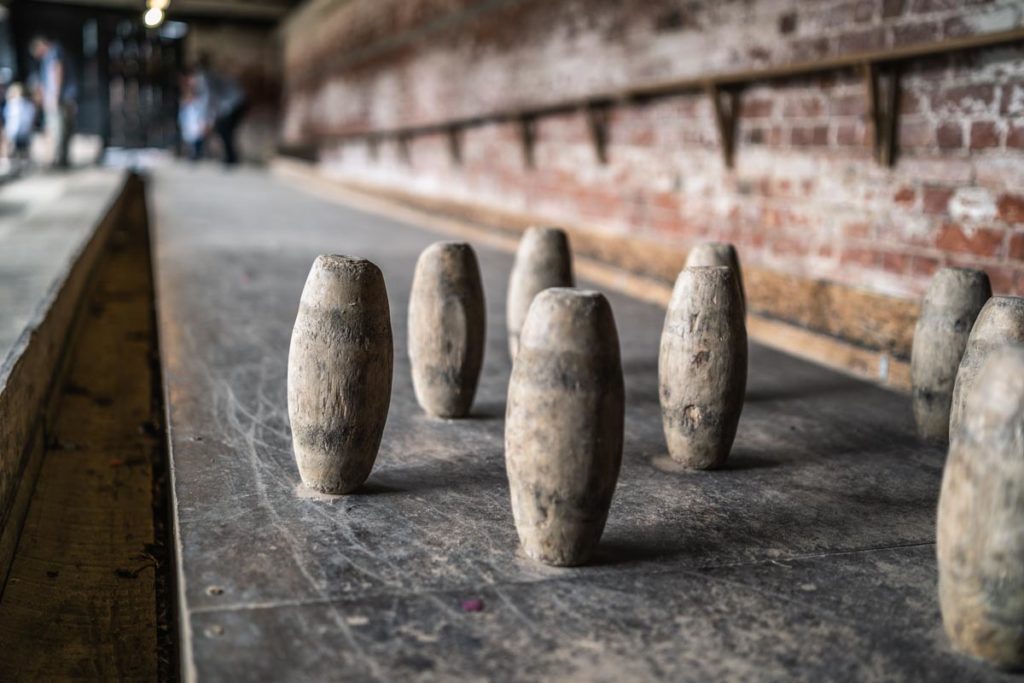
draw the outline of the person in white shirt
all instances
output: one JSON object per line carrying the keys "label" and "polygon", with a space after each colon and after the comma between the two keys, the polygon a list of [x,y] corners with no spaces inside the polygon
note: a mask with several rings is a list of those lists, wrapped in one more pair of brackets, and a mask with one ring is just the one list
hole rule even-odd
{"label": "person in white shirt", "polygon": [[36,117],[37,111],[35,104],[28,98],[24,96],[24,90],[21,84],[13,83],[8,87],[4,107],[4,132],[6,144],[5,156],[12,161],[24,162],[28,160],[31,137]]}
{"label": "person in white shirt", "polygon": [[197,161],[202,158],[205,140],[210,128],[208,117],[208,104],[198,96],[194,75],[188,74],[182,80],[182,94],[179,109],[179,126],[182,139],[186,146],[188,158],[193,161]]}

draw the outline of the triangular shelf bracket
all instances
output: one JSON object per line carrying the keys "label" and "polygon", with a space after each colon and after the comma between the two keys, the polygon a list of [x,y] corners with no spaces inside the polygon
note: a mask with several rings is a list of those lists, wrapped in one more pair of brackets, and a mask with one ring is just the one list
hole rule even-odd
{"label": "triangular shelf bracket", "polygon": [[883,65],[869,62],[864,65],[863,70],[868,102],[868,116],[871,129],[873,156],[880,165],[891,167],[895,163],[897,151],[897,138],[900,92],[900,76],[898,64]]}
{"label": "triangular shelf bracket", "polygon": [[536,116],[530,115],[521,115],[519,118],[519,127],[523,154],[524,164],[527,168],[531,169],[535,168],[535,154],[536,132]]}
{"label": "triangular shelf bracket", "polygon": [[606,164],[608,160],[609,126],[611,115],[611,108],[609,104],[601,103],[590,103],[586,108],[587,122],[596,158],[600,164]]}
{"label": "triangular shelf bracket", "polygon": [[400,134],[397,138],[397,142],[399,155],[403,163],[407,165],[411,165],[410,136],[407,134]]}
{"label": "triangular shelf bracket", "polygon": [[724,163],[726,168],[733,169],[734,162],[735,146],[739,108],[739,90],[735,87],[724,87],[715,83],[707,85],[707,91],[712,100],[716,124]]}
{"label": "triangular shelf bracket", "polygon": [[448,129],[447,133],[449,152],[452,163],[457,166],[461,166],[463,162],[462,145],[462,139],[463,131],[457,126],[453,126]]}

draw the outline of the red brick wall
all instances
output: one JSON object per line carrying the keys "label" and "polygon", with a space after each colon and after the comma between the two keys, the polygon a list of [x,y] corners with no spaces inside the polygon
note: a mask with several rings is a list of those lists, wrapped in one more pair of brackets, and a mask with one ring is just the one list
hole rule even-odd
{"label": "red brick wall", "polygon": [[919,296],[936,266],[952,264],[986,268],[997,291],[1024,294],[1024,46],[991,48],[904,63],[897,162],[893,169],[880,167],[870,156],[863,77],[851,71],[751,84],[743,90],[734,169],[723,166],[710,102],[704,94],[688,94],[612,109],[607,165],[597,162],[582,113],[539,119],[534,168],[525,167],[517,126],[501,123],[468,129],[462,137],[463,165],[452,164],[444,136],[414,137],[405,160],[394,142],[383,143],[375,159],[366,143],[332,141],[332,134],[432,122],[671,78],[699,76],[1020,27],[1024,22],[1023,0],[767,0],[682,2],[623,0],[355,0],[332,12],[297,17],[286,30],[286,143],[317,145],[325,172],[363,184],[534,215],[553,222],[652,239],[684,249],[708,238],[736,242],[745,262],[785,273],[838,282],[898,296]]}

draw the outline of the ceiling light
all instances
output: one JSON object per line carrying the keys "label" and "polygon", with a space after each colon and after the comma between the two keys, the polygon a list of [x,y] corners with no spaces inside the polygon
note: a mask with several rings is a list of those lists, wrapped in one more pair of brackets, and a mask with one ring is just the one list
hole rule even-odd
{"label": "ceiling light", "polygon": [[147,6],[151,9],[155,9],[163,11],[167,9],[170,3],[170,0],[147,0]]}
{"label": "ceiling light", "polygon": [[146,11],[143,16],[143,21],[146,26],[150,28],[154,28],[160,25],[164,19],[164,13],[162,9],[152,8]]}

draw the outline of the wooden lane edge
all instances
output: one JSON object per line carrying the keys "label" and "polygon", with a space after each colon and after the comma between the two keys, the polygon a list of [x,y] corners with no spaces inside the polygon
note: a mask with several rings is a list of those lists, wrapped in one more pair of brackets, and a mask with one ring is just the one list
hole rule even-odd
{"label": "wooden lane edge", "polygon": [[135,176],[125,174],[102,213],[97,217],[91,233],[70,261],[62,277],[54,282],[31,321],[4,361],[4,375],[0,389],[0,594],[5,586],[11,562],[42,460],[49,424],[56,412],[60,385],[68,366],[71,349],[82,322],[81,304],[92,282],[94,273],[114,227],[120,219],[127,199],[133,191],[142,191]]}
{"label": "wooden lane edge", "polygon": [[[910,389],[909,354],[918,303],[859,290],[844,285],[795,277],[759,268],[744,267],[750,310],[746,321],[750,337],[759,343],[884,386],[904,391]],[[317,197],[508,252],[515,252],[521,232],[531,225],[550,223],[544,219],[404,193],[330,178],[310,163],[279,157],[270,162],[271,172],[292,186]],[[665,308],[669,301],[674,277],[685,261],[685,252],[639,238],[604,234],[559,223],[571,236],[577,274],[604,287]]]}

